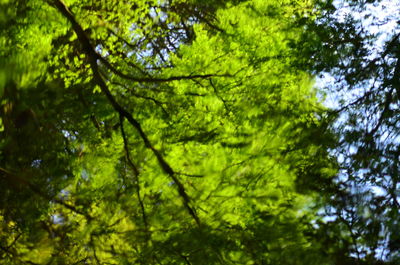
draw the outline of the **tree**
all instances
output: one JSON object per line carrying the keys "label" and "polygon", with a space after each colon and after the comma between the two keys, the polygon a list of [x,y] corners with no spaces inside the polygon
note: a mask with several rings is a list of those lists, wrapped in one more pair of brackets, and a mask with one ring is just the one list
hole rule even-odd
{"label": "tree", "polygon": [[335,103],[329,119],[336,120],[332,126],[340,137],[340,144],[334,151],[340,162],[340,173],[336,179],[340,189],[333,197],[326,213],[332,221],[327,224],[325,231],[346,231],[347,238],[334,232],[336,240],[340,240],[346,250],[340,250],[354,256],[361,264],[399,263],[399,241],[398,228],[399,222],[398,181],[399,150],[398,139],[399,135],[398,124],[399,76],[400,65],[399,52],[398,16],[385,16],[386,10],[396,13],[393,9],[398,8],[398,3],[387,1],[348,1],[334,4],[330,1],[323,1],[324,8],[316,22],[309,26],[313,28],[311,35],[316,41],[303,46],[312,59],[308,65],[313,65],[315,73],[320,73],[331,78],[333,82],[325,82],[327,94],[335,94]]}
{"label": "tree", "polygon": [[4,192],[0,195],[1,227],[1,253],[4,264],[333,264],[315,237],[317,213],[321,206],[320,193],[333,190],[332,178],[336,173],[336,164],[327,151],[335,141],[322,117],[326,110],[317,100],[308,68],[300,64],[305,21],[313,20],[313,5],[307,2],[245,1],[134,1],[31,1],[3,2],[1,43],[7,43],[1,51],[3,61],[1,66],[2,120],[0,183]]}

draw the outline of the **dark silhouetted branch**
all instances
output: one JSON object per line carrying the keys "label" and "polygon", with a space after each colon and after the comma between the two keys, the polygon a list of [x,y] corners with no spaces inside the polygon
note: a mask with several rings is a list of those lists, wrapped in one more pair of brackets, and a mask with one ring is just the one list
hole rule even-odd
{"label": "dark silhouetted branch", "polygon": [[[196,223],[200,226],[200,220],[194,208],[190,205],[191,201],[183,185],[177,177],[172,168],[157,149],[153,146],[137,120],[124,108],[117,102],[102,77],[97,62],[99,57],[85,33],[83,29],[75,19],[75,17],[65,4],[60,0],[51,1],[59,11],[72,25],[72,27],[78,38],[83,50],[88,57],[94,80],[108,100],[116,112],[121,116],[127,119],[128,122],[136,129],[143,141],[146,147],[151,150],[156,157],[159,164],[165,173],[169,175],[177,187],[178,192],[182,199],[185,207]],[[190,78],[186,77],[172,77],[165,79],[160,79],[164,81],[169,81],[194,78],[205,77],[205,76],[198,75],[197,77],[191,76]],[[137,81],[149,79],[147,78],[135,80]]]}
{"label": "dark silhouetted branch", "polygon": [[184,80],[192,80],[200,78],[205,79],[203,78],[220,77],[230,77],[233,75],[225,74],[202,74],[183,76],[174,76],[162,78],[154,77],[137,77],[127,74],[124,73],[113,66],[112,64],[95,52],[96,59],[97,59],[102,63],[112,72],[122,78],[132,81],[136,82],[149,83],[158,83],[175,81]]}
{"label": "dark silhouetted branch", "polygon": [[121,126],[120,126],[122,138],[123,138],[125,154],[128,163],[134,173],[136,190],[136,194],[138,198],[139,203],[142,213],[143,222],[146,229],[147,231],[148,229],[148,223],[144,205],[143,201],[141,197],[140,188],[139,175],[139,171],[136,166],[133,162],[130,156],[128,139],[127,139],[123,124],[124,118],[124,117],[120,115],[120,122]]}

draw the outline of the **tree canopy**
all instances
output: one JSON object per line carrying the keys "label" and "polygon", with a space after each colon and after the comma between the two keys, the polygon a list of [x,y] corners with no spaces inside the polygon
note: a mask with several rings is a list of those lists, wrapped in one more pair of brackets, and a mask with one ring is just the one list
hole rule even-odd
{"label": "tree canopy", "polygon": [[[394,96],[397,74],[395,46],[384,50],[381,61],[368,57],[368,40],[373,40],[349,20],[343,22],[336,15],[337,10],[330,1],[252,0],[213,1],[183,0],[90,1],[62,0],[1,0],[0,11],[0,264],[371,264],[396,262],[396,253],[377,258],[378,251],[397,250],[395,234],[398,216],[396,184],[397,161],[395,137],[389,142],[378,137],[395,122]],[[336,89],[359,89],[375,75],[378,80],[375,89],[350,104],[343,102],[336,110],[324,107],[314,76],[324,71],[349,82]],[[381,196],[359,191],[363,182],[390,191]],[[365,214],[367,204],[374,199],[377,203]],[[379,173],[391,176],[391,187]],[[382,209],[389,201],[394,203],[389,210]],[[383,100],[373,102],[369,97],[374,95]],[[339,48],[334,53],[330,50],[333,44]],[[397,34],[386,46],[397,41]],[[365,116],[365,108],[373,114]]]}
{"label": "tree canopy", "polygon": [[[326,5],[320,15],[319,22],[312,25],[314,37],[321,41],[312,43],[304,49],[311,53],[314,61],[310,63],[316,72],[326,77],[325,92],[333,96],[333,107],[329,116],[336,118],[336,122],[331,123],[339,138],[339,144],[334,152],[340,164],[340,170],[336,180],[339,190],[329,204],[326,215],[337,219],[329,224],[328,230],[337,231],[338,226],[352,235],[346,241],[337,234],[336,239],[347,243],[349,254],[372,264],[379,261],[397,264],[399,260],[399,215],[398,180],[399,150],[398,110],[400,66],[399,47],[399,20],[398,11],[400,7],[398,1],[355,1],[348,0]],[[331,51],[335,46],[335,52]]]}

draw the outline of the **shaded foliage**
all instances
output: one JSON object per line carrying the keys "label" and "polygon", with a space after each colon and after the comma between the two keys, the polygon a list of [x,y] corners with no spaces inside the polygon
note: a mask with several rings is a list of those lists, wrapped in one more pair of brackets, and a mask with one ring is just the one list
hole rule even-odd
{"label": "shaded foliage", "polygon": [[[364,264],[399,263],[398,231],[399,215],[398,188],[399,140],[398,119],[399,76],[400,72],[398,26],[399,18],[395,10],[399,8],[398,3],[389,1],[343,1],[335,3],[324,0],[323,7],[316,24],[308,26],[314,30],[305,37],[305,43],[311,34],[316,42],[308,42],[303,51],[310,53],[309,65],[313,65],[315,73],[320,73],[328,95],[328,103],[334,107],[328,118],[335,121],[332,126],[340,137],[340,145],[333,151],[338,158],[341,170],[336,180],[340,191],[332,195],[330,205],[324,214],[333,221],[326,227],[343,246],[342,252],[346,252],[355,257],[357,262]],[[347,238],[342,236],[338,231],[346,231]]]}

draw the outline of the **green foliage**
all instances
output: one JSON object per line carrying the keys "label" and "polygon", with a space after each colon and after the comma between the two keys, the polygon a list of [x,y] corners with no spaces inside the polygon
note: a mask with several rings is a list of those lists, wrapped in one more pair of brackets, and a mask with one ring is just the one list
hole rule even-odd
{"label": "green foliage", "polygon": [[[4,264],[300,264],[332,264],[313,235],[320,203],[319,192],[331,189],[337,166],[327,151],[334,141],[321,117],[325,110],[317,99],[309,73],[299,66],[300,52],[294,47],[301,44],[304,30],[298,20],[311,19],[312,4],[307,2],[252,0],[221,3],[217,1],[120,1],[50,1],[46,3],[30,0],[19,3],[26,6],[26,12],[13,15],[17,21],[11,30],[5,30],[1,41],[10,43],[2,53],[7,55],[3,69],[17,65],[12,75],[4,70],[1,117],[4,128],[1,132],[0,183],[4,191],[0,196],[1,229],[0,254]],[[11,3],[4,3],[6,12],[14,12]],[[20,45],[31,47],[20,52]],[[3,23],[11,23],[2,14]]]}

